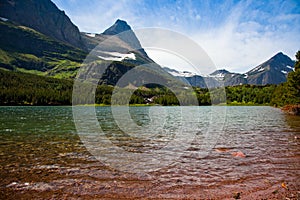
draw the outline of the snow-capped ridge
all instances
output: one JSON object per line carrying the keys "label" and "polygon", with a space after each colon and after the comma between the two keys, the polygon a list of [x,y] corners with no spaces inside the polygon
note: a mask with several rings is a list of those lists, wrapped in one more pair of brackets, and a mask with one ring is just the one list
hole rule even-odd
{"label": "snow-capped ridge", "polygon": [[232,73],[224,69],[219,69],[221,70],[217,70],[207,76],[210,77],[219,78],[223,78],[226,76],[224,75],[230,74]]}
{"label": "snow-capped ridge", "polygon": [[197,75],[197,74],[192,72],[186,71],[177,71],[177,70],[166,67],[163,68],[163,69],[170,74],[174,76],[181,77],[192,77]]}

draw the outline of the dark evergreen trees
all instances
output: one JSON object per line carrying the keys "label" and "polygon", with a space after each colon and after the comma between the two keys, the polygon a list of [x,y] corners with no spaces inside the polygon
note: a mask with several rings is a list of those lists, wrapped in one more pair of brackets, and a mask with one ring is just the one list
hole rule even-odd
{"label": "dark evergreen trees", "polygon": [[271,103],[276,106],[282,106],[292,104],[292,105],[299,104],[300,104],[300,52],[299,50],[296,54],[296,56],[295,71],[293,71],[288,74],[288,78],[286,83],[284,83],[277,87],[274,93]]}

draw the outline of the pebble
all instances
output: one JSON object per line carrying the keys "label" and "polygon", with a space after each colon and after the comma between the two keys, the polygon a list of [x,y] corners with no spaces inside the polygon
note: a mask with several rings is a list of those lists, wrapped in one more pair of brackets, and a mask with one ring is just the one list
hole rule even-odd
{"label": "pebble", "polygon": [[8,185],[7,186],[7,187],[11,187],[12,186],[17,185],[17,182],[13,182]]}
{"label": "pebble", "polygon": [[241,193],[240,192],[236,192],[235,194],[234,192],[233,198],[236,199],[240,199],[240,195]]}
{"label": "pebble", "polygon": [[245,158],[247,156],[242,152],[234,152],[233,151],[232,156],[237,157]]}

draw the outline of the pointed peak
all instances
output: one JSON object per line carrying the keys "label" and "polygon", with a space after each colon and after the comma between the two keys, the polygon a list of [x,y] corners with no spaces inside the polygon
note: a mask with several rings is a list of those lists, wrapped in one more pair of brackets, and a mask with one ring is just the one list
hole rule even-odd
{"label": "pointed peak", "polygon": [[281,52],[280,52],[276,54],[267,61],[265,62],[293,62],[291,58],[283,53]]}
{"label": "pointed peak", "polygon": [[289,57],[281,52],[279,52],[272,57],[272,58],[285,57]]}
{"label": "pointed peak", "polygon": [[127,23],[126,21],[119,19],[117,19],[115,23],[110,27],[103,32],[104,35],[115,35],[125,31],[130,31],[131,29],[131,28]]}
{"label": "pointed peak", "polygon": [[275,56],[284,55],[282,52],[277,52],[279,53],[275,54]]}
{"label": "pointed peak", "polygon": [[127,24],[128,25],[126,21],[125,20],[117,19],[115,23],[116,24]]}
{"label": "pointed peak", "polygon": [[225,69],[220,69],[218,70],[217,70],[210,74],[210,75],[223,74],[227,74],[232,73]]}

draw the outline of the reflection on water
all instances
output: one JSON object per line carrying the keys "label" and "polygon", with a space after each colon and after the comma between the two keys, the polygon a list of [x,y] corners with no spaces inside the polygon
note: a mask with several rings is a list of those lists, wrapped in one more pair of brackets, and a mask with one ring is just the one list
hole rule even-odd
{"label": "reflection on water", "polygon": [[[185,134],[196,129],[196,134],[188,148],[184,149],[182,156],[163,168],[147,173],[126,173],[113,168],[106,163],[99,162],[85,147],[77,134],[73,120],[72,107],[0,107],[0,197],[13,199],[18,198],[97,198],[119,199],[128,198],[183,199],[218,199],[231,198],[235,192],[239,192],[242,199],[247,198],[257,199],[268,198],[281,199],[285,197],[297,199],[300,189],[300,118],[283,114],[280,110],[269,107],[227,107],[225,125],[220,129],[212,129],[211,133],[216,135],[213,148],[207,149],[202,148],[207,138],[204,135],[211,119],[209,113],[217,111],[218,107],[155,107],[156,111],[166,118],[163,123],[156,122],[164,128],[158,129],[146,129],[142,132],[134,131],[136,127],[124,131],[118,127],[111,114],[109,107],[96,107],[97,117],[106,136],[116,145],[129,152],[134,152],[138,153],[150,151],[155,152],[168,144],[174,137],[176,129],[185,121],[191,121],[186,116],[183,120],[178,113],[179,109],[189,109],[190,117],[198,114],[200,120],[193,123],[193,127],[184,127]],[[152,126],[155,121],[148,107],[130,107],[130,114],[133,120],[139,126]],[[204,157],[199,155],[204,150],[208,150],[209,154]],[[287,184],[288,190],[281,186],[282,182]],[[241,151],[245,156],[234,156]],[[147,167],[148,162],[141,162]],[[219,122],[214,118],[214,122]]]}

